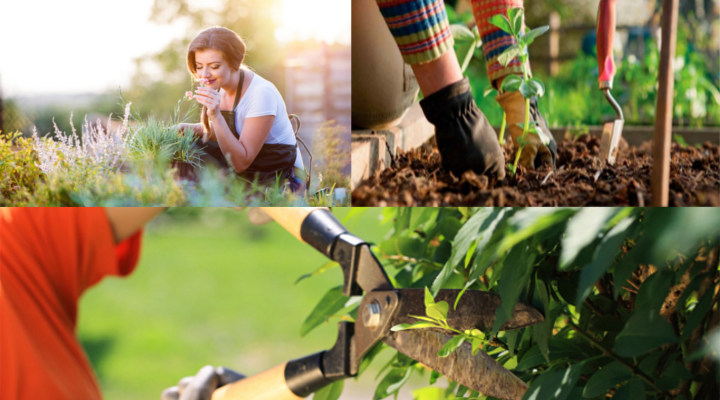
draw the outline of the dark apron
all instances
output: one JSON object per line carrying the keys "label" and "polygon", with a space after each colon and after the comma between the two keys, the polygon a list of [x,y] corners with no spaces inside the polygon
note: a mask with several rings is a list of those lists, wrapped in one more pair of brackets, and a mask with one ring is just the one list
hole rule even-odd
{"label": "dark apron", "polygon": [[[280,185],[289,180],[292,190],[296,191],[293,187],[298,180],[294,177],[293,168],[297,155],[297,145],[283,144],[276,143],[272,144],[264,143],[260,151],[249,167],[238,175],[246,180],[266,185],[271,185],[279,178]],[[231,111],[220,111],[234,137],[239,140],[240,135],[237,131],[235,121],[235,110],[240,101],[244,79],[244,71],[241,69],[238,88]],[[232,169],[216,141],[209,141],[205,144],[198,142],[198,146],[206,152],[220,167]]]}

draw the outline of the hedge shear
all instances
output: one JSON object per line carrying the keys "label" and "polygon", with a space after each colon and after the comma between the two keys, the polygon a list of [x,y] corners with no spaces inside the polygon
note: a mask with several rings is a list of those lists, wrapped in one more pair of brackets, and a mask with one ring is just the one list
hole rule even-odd
{"label": "hedge shear", "polygon": [[[286,362],[259,374],[219,388],[213,393],[212,400],[294,400],[304,398],[334,381],[356,376],[362,359],[377,343],[382,342],[426,366],[467,387],[486,395],[509,400],[521,400],[528,386],[483,351],[474,354],[468,341],[445,358],[438,357],[438,352],[453,337],[440,328],[392,331],[392,327],[399,324],[416,322],[411,315],[425,315],[424,290],[394,288],[381,264],[371,251],[368,243],[350,233],[326,208],[263,208],[265,212],[298,239],[310,245],[341,266],[344,275],[343,294],[347,297],[364,295],[360,303],[356,322],[340,321],[337,341],[331,349]],[[450,307],[447,317],[448,325],[459,330],[478,329],[489,332],[493,328],[496,308],[502,303],[498,294],[476,290],[466,290],[456,308]],[[504,324],[500,330],[514,330],[540,323],[545,319],[539,311],[523,303],[517,303],[510,318]],[[453,305],[460,291],[443,288],[434,299]]]}

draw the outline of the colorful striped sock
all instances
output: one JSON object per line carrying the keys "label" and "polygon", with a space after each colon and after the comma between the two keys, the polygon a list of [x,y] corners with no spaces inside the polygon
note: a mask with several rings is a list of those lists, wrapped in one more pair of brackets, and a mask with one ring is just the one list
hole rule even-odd
{"label": "colorful striped sock", "polygon": [[514,74],[522,75],[522,66],[518,57],[510,62],[507,67],[502,66],[498,61],[498,57],[509,47],[517,43],[514,37],[491,24],[488,20],[494,15],[499,14],[508,15],[508,11],[513,8],[524,8],[524,4],[523,0],[471,0],[475,19],[480,34],[482,38],[484,55],[487,66],[488,77],[494,86],[499,86],[503,78],[509,75]]}
{"label": "colorful striped sock", "polygon": [[453,40],[443,0],[376,0],[383,16],[398,45],[404,61],[409,64],[414,65],[426,63],[435,60],[453,46]]}

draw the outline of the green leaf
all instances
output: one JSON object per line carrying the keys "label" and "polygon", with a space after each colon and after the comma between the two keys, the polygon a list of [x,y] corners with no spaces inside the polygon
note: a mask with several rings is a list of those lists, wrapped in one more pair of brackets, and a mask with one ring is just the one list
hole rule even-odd
{"label": "green leaf", "polygon": [[[583,267],[579,280],[576,304],[581,304],[588,295],[595,284],[607,271],[611,267],[616,255],[620,250],[626,237],[626,233],[634,221],[632,218],[627,218],[614,226],[605,236],[595,250],[593,260],[589,265]],[[588,243],[594,238],[587,237]],[[584,248],[584,244],[580,243],[579,246]],[[592,222],[585,222],[587,224],[591,226]],[[576,254],[571,256],[574,260]],[[598,220],[594,222],[600,223]],[[566,265],[570,265],[569,261]],[[577,226],[578,230],[581,227]],[[581,249],[577,248],[578,252]]]}
{"label": "green leaf", "polygon": [[411,219],[412,209],[411,207],[406,207],[402,208],[397,208],[397,212],[395,220],[395,233],[398,234],[402,233],[405,230],[409,229]]}
{"label": "green leaf", "polygon": [[523,8],[513,8],[508,11],[508,20],[511,21],[511,25],[513,30],[513,36],[519,36],[522,31],[523,20],[524,10]]}
{"label": "green leaf", "polygon": [[613,395],[612,400],[645,400],[646,396],[644,383],[638,378],[631,380],[625,385],[617,390],[617,392]]}
{"label": "green leaf", "polygon": [[467,222],[460,227],[454,238],[451,257],[448,261],[454,269],[462,259],[466,258],[467,254],[471,254],[470,248],[483,233],[482,228],[487,225],[486,221],[490,218],[495,215],[492,208],[484,208],[470,217]]}
{"label": "green leaf", "polygon": [[448,303],[444,301],[439,302],[426,307],[426,312],[429,317],[439,320],[443,321],[447,321],[447,315],[449,307]]}
{"label": "green leaf", "polygon": [[674,279],[674,272],[668,269],[665,269],[657,271],[648,277],[641,285],[635,300],[635,310],[642,310],[659,312],[663,303],[669,292]]}
{"label": "green leaf", "polygon": [[666,319],[661,316],[658,311],[650,311],[636,310],[631,316],[624,328],[618,335],[615,340],[614,348],[617,354],[623,357],[634,357],[642,355],[655,348],[668,343],[676,343],[677,339],[672,328]]}
{"label": "green leaf", "polygon": [[567,225],[565,236],[561,239],[562,247],[562,251],[559,262],[561,269],[567,269],[575,259],[580,250],[594,241],[603,229],[608,219],[616,212],[616,208],[604,207],[592,208],[583,208],[571,218]]}
{"label": "green leaf", "polygon": [[534,129],[531,132],[538,135],[539,136],[542,143],[547,146],[553,140],[552,135],[544,131],[538,126]]}
{"label": "green leaf", "polygon": [[501,297],[502,303],[496,310],[495,321],[492,333],[489,337],[494,337],[507,319],[512,316],[512,312],[518,300],[521,293],[532,276],[534,261],[537,253],[529,248],[524,242],[512,248],[505,259],[504,266],[498,285],[498,292]]}
{"label": "green leaf", "polygon": [[412,324],[408,324],[404,323],[397,325],[393,326],[391,329],[392,332],[407,330],[435,327],[439,326],[435,323],[423,321],[419,321]]}
{"label": "green leaf", "polygon": [[475,42],[476,38],[475,34],[463,24],[451,24],[450,28],[453,38],[455,42]]}
{"label": "green leaf", "polygon": [[496,90],[494,87],[490,86],[489,86],[485,88],[483,92],[483,97],[486,97],[494,92],[496,92]]}
{"label": "green leaf", "polygon": [[550,374],[546,379],[536,379],[528,389],[523,398],[525,400],[566,400],[575,386],[580,376],[584,362],[570,364],[566,369],[562,369],[557,371],[552,370],[545,372]]}
{"label": "green leaf", "polygon": [[478,244],[478,242],[476,239],[471,245],[466,254],[465,259],[464,265],[465,269],[467,269],[471,261],[476,248]]}
{"label": "green leaf", "polygon": [[430,306],[435,304],[435,302],[434,297],[430,291],[426,286],[425,289],[424,304],[426,308]]}
{"label": "green leaf", "polygon": [[[489,238],[492,234],[492,230],[485,232],[491,225],[493,220],[498,214],[495,210],[488,208],[480,210],[476,213],[463,225],[458,229],[457,233],[454,237],[451,256],[432,285],[432,293],[436,294],[448,280],[458,263],[470,253],[469,248],[481,235]],[[476,243],[475,248],[477,249],[480,243]]]}
{"label": "green leaf", "polygon": [[544,26],[542,27],[536,28],[530,31],[525,35],[523,39],[525,43],[526,46],[530,46],[534,41],[536,38],[547,32],[550,28],[549,26]]}
{"label": "green leaf", "polygon": [[308,274],[305,274],[298,278],[296,282],[294,283],[296,284],[305,279],[319,275],[331,269],[339,266],[339,263],[333,261],[329,261],[312,273]]}
{"label": "green leaf", "polygon": [[438,353],[438,357],[446,357],[449,355],[459,347],[460,347],[465,340],[465,336],[461,335],[457,335],[447,342],[441,349]]}
{"label": "green leaf", "polygon": [[390,347],[381,342],[375,345],[363,358],[358,371],[358,376],[361,376],[366,369],[367,369],[378,354]]}
{"label": "green leaf", "polygon": [[505,15],[500,14],[496,14],[489,19],[489,22],[502,30],[507,33],[513,35],[513,30],[509,20]]}
{"label": "green leaf", "polygon": [[517,45],[518,44],[513,44],[505,50],[502,54],[498,56],[498,62],[505,67],[517,57],[522,54],[522,48]]}
{"label": "green leaf", "polygon": [[688,317],[681,336],[680,341],[681,343],[688,339],[692,333],[701,323],[706,317],[712,306],[712,301],[714,293],[714,290],[707,290]]}
{"label": "green leaf", "polygon": [[536,207],[522,209],[515,213],[507,222],[516,228],[515,231],[505,235],[497,251],[499,255],[503,253],[514,246],[518,243],[545,230],[558,224],[565,223],[569,217],[575,213],[576,209],[566,208]]}
{"label": "green leaf", "polygon": [[539,346],[532,346],[523,356],[514,370],[520,371],[524,371],[531,368],[535,367],[541,364],[545,361],[544,357],[540,350]]}
{"label": "green leaf", "polygon": [[433,385],[441,375],[438,371],[432,370],[429,383],[431,385]]}
{"label": "green leaf", "polygon": [[508,346],[508,355],[512,358],[515,354],[516,347],[518,338],[519,330],[512,330],[514,331],[509,331],[505,333],[505,338],[507,342]]}
{"label": "green leaf", "polygon": [[424,207],[419,215],[411,226],[411,230],[415,231],[417,228],[423,227],[424,232],[428,232],[427,227],[434,225],[434,222],[439,212],[439,209],[435,207]]}
{"label": "green leaf", "polygon": [[600,395],[605,394],[608,390],[629,379],[633,376],[632,371],[618,362],[614,361],[604,366],[597,372],[592,375],[584,387],[583,397],[588,398],[593,398]]}
{"label": "green leaf", "polygon": [[660,377],[657,381],[658,387],[663,390],[672,390],[678,387],[682,382],[691,380],[693,376],[686,368],[683,364],[675,360],[670,363],[662,373]]}
{"label": "green leaf", "polygon": [[315,392],[313,396],[313,400],[338,400],[343,392],[344,384],[344,380],[339,380],[334,382]]}
{"label": "green leaf", "polygon": [[535,78],[532,78],[526,82],[531,87],[538,97],[542,97],[545,93],[545,87],[543,83],[539,80]]}
{"label": "green leaf", "polygon": [[399,391],[400,388],[405,384],[412,374],[414,368],[392,368],[378,385],[374,394],[373,400],[381,400]]}
{"label": "green leaf", "polygon": [[550,308],[550,303],[549,296],[546,285],[540,278],[535,278],[536,285],[535,292],[540,299],[543,306],[545,317],[544,321],[532,327],[534,335],[533,336],[538,348],[547,361],[549,362],[549,341],[552,336],[552,332],[554,325],[554,320],[553,316],[555,313]]}
{"label": "green leaf", "polygon": [[520,76],[516,75],[509,75],[503,79],[501,86],[501,91],[506,92],[514,92],[519,90],[521,84],[522,84],[523,80]]}
{"label": "green leaf", "polygon": [[300,333],[301,337],[304,336],[315,328],[323,323],[327,322],[329,318],[344,307],[349,298],[342,294],[342,285],[329,290],[316,306],[301,326]]}
{"label": "green leaf", "polygon": [[529,85],[527,81],[523,81],[519,87],[519,91],[526,99],[530,99],[538,95],[537,90],[536,92],[536,87]]}

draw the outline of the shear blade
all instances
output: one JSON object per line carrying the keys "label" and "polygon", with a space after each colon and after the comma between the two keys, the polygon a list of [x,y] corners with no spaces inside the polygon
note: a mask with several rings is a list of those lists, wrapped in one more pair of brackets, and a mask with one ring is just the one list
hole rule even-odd
{"label": "shear blade", "polygon": [[491,396],[505,400],[521,400],[528,387],[525,383],[483,351],[479,351],[473,357],[471,343],[465,342],[448,356],[443,358],[436,355],[452,337],[434,329],[419,329],[394,332],[384,338],[383,342],[404,354],[451,379],[486,396]]}

